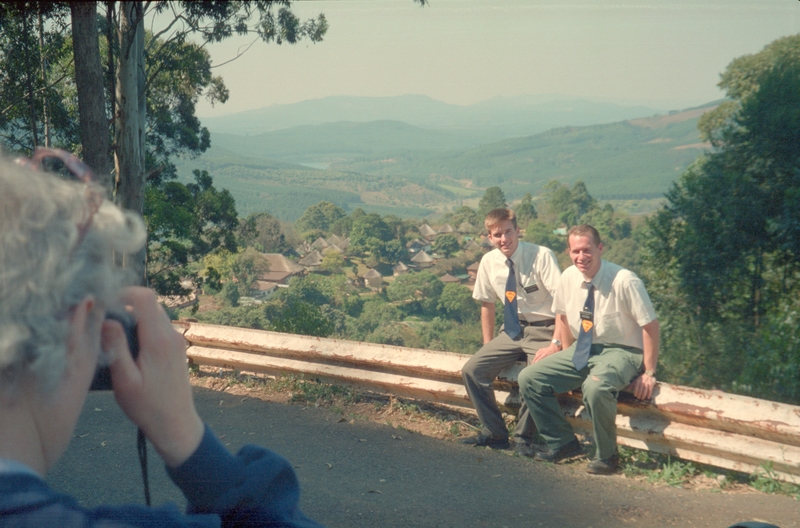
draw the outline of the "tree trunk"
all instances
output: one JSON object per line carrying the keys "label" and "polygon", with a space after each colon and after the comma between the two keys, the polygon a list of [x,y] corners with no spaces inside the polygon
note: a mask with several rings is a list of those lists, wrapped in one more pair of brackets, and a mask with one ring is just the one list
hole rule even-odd
{"label": "tree trunk", "polygon": [[99,182],[106,188],[110,197],[113,189],[112,167],[108,117],[106,113],[104,86],[98,39],[95,2],[70,2],[73,43],[81,141],[83,149],[83,159],[95,172]]}
{"label": "tree trunk", "polygon": [[[117,203],[122,207],[143,214],[144,196],[144,121],[145,115],[140,103],[144,97],[143,89],[144,67],[144,46],[143,7],[142,2],[120,2],[118,35],[119,53],[117,72],[116,101],[116,157],[115,162],[118,178]],[[133,256],[124,264],[145,280],[145,254],[144,250]]]}
{"label": "tree trunk", "polygon": [[22,13],[23,27],[23,38],[29,46],[25,55],[26,61],[26,71],[25,75],[26,83],[26,89],[28,102],[29,124],[29,128],[31,135],[31,155],[39,144],[37,126],[37,120],[35,104],[34,85],[33,76],[34,78],[34,71],[31,59],[34,47],[31,42],[28,42],[30,34],[30,29],[28,23],[28,14]]}
{"label": "tree trunk", "polygon": [[[44,37],[43,18],[41,12],[41,5],[37,5],[37,22],[41,77],[42,87],[47,86],[47,62],[45,54]],[[51,140],[49,116],[49,109],[47,91],[43,92],[43,113],[44,135],[44,146],[48,148],[51,147]]]}

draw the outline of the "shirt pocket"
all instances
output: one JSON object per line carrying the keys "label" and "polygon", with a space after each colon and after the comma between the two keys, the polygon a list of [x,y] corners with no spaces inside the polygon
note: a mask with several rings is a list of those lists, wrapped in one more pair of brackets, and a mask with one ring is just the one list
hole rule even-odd
{"label": "shirt pocket", "polygon": [[599,319],[596,323],[596,335],[609,343],[617,342],[624,337],[624,330],[622,326],[622,318],[620,312],[616,312],[611,314],[607,314],[599,318]]}

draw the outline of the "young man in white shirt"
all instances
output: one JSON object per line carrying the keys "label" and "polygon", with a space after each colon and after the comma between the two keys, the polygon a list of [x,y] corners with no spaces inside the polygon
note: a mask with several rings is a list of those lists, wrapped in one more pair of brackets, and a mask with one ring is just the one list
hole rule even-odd
{"label": "young man in white shirt", "polygon": [[565,270],[555,296],[553,307],[563,328],[564,351],[557,352],[546,351],[518,375],[520,391],[529,408],[540,435],[545,439],[549,450],[535,455],[537,459],[554,462],[580,454],[582,450],[556,399],[557,394],[581,388],[585,407],[592,419],[596,451],[586,471],[595,474],[609,474],[614,472],[618,463],[616,440],[616,398],[619,390],[627,386],[638,399],[649,399],[653,393],[659,348],[659,324],[653,306],[641,280],[633,273],[615,264],[602,260],[603,244],[596,229],[588,224],[572,227],[568,234],[569,254],[574,265]]}
{"label": "young man in white shirt", "polygon": [[[495,209],[486,216],[485,225],[495,249],[485,255],[480,262],[472,297],[481,302],[481,322],[484,346],[462,367],[462,376],[470,399],[475,407],[483,426],[480,434],[462,440],[466,444],[501,449],[509,447],[508,429],[498,408],[492,384],[498,374],[518,361],[530,361],[538,354],[544,355],[560,350],[560,342],[552,302],[561,274],[555,254],[550,249],[520,240],[514,212],[508,209]],[[532,441],[536,429],[526,406],[523,402],[514,432],[515,452],[525,456],[534,456]],[[495,302],[498,298],[504,302],[504,326],[495,338]]]}

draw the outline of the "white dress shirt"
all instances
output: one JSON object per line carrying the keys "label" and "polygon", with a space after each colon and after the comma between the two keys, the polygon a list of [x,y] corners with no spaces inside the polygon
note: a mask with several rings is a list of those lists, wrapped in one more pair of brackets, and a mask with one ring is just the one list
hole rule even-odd
{"label": "white dress shirt", "polygon": [[[558,286],[561,272],[554,252],[548,248],[521,241],[511,258],[515,268],[517,291],[517,303],[520,320],[534,322],[554,318],[555,314],[552,309],[553,296]],[[481,302],[493,303],[498,299],[504,299],[506,283],[508,276],[507,257],[497,248],[483,256],[480,262],[472,297]]]}
{"label": "white dress shirt", "polygon": [[[642,281],[636,274],[617,265],[603,260],[598,271],[591,281],[595,288],[594,295],[594,322],[592,343],[603,344],[615,344],[643,349],[642,327],[657,318],[654,308]],[[556,313],[566,315],[573,336],[577,339],[581,322],[580,313],[583,309],[587,296],[588,284],[579,270],[575,266],[571,266],[564,271],[553,302],[553,309]]]}

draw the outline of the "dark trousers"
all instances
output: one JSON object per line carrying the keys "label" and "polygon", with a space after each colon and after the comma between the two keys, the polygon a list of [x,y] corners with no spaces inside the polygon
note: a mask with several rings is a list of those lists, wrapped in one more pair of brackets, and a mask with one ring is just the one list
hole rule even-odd
{"label": "dark trousers", "polygon": [[[483,434],[498,438],[508,438],[508,429],[498,408],[492,384],[499,373],[520,361],[530,362],[538,350],[550,344],[555,326],[554,319],[541,326],[523,326],[523,334],[513,341],[503,330],[493,339],[472,356],[462,368],[462,375],[468,395],[475,408],[483,426]],[[523,402],[518,414],[517,424],[513,434],[515,441],[530,442],[535,434],[536,428],[528,410],[527,405]]]}

